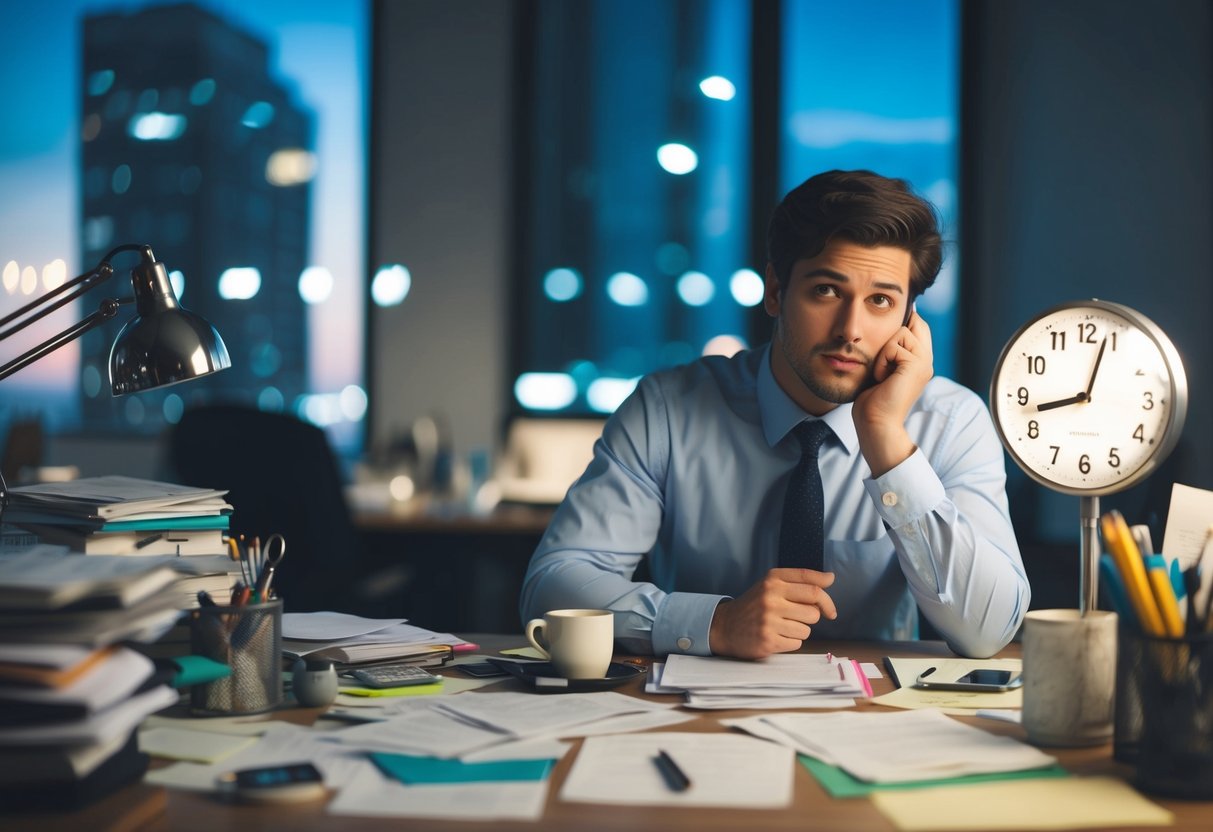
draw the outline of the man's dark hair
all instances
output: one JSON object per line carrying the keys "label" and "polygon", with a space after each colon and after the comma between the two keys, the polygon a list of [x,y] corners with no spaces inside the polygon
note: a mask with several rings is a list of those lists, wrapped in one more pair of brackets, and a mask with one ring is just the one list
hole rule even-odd
{"label": "man's dark hair", "polygon": [[793,265],[798,260],[817,256],[833,239],[843,239],[862,246],[890,246],[909,251],[912,263],[909,288],[911,299],[918,296],[934,282],[942,264],[942,243],[934,208],[926,201],[914,193],[904,180],[884,177],[867,170],[846,171],[834,170],[815,175],[788,193],[774,211],[768,230],[768,259],[775,269],[781,292],[786,290]]}

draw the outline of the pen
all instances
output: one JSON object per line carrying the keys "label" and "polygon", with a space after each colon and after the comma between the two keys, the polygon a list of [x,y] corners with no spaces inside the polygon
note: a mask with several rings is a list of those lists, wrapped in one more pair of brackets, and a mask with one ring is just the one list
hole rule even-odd
{"label": "pen", "polygon": [[200,606],[205,607],[215,607],[217,605],[206,590],[199,590],[196,596]]}
{"label": "pen", "polygon": [[137,541],[134,545],[136,549],[141,549],[162,538],[164,534],[155,534]]}
{"label": "pen", "polygon": [[687,790],[691,786],[691,781],[668,753],[663,750],[659,750],[657,756],[652,758],[654,763],[665,780],[667,785],[672,791],[679,792]]}

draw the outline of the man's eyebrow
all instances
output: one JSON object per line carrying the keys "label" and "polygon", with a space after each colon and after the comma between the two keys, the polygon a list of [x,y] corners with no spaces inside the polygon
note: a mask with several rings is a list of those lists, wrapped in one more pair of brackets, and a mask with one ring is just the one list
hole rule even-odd
{"label": "man's eyebrow", "polygon": [[[850,283],[850,278],[846,275],[831,269],[822,267],[810,271],[801,276],[805,279],[817,278],[822,277],[841,283]],[[890,282],[877,282],[872,284],[876,288],[900,294],[904,294],[904,290],[899,284]]]}

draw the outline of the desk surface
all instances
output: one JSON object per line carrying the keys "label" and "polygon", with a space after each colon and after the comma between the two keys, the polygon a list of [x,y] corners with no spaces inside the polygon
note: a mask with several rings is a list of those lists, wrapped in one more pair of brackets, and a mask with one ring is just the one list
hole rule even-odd
{"label": "desk surface", "polygon": [[[524,829],[536,832],[610,830],[621,832],[655,829],[695,832],[702,830],[766,830],[845,829],[849,832],[889,832],[895,828],[865,799],[831,799],[803,767],[796,765],[794,801],[788,809],[763,811],[609,806],[561,802],[557,797],[560,786],[576,758],[576,748],[561,761],[554,772],[544,817],[534,823],[493,823],[493,829]],[[456,832],[485,828],[483,824],[404,818],[381,819],[328,816],[316,804],[270,808],[222,805],[208,796],[168,790],[166,802],[161,789],[139,785],[116,794],[87,813],[21,819],[21,825],[0,819],[0,828],[75,829],[128,828],[178,830],[204,829],[209,831],[267,829],[314,830],[368,830],[393,828],[449,830]],[[809,644],[813,653],[828,650],[860,660],[879,662],[883,656],[945,656],[951,653],[939,641],[901,644],[818,642]],[[1078,775],[1110,775],[1128,779],[1133,770],[1111,759],[1111,744],[1085,749],[1049,749],[1067,769]],[[1151,798],[1175,813],[1175,830],[1208,830],[1213,828],[1213,802],[1191,802]],[[693,721],[664,730],[720,732],[719,717],[750,715],[754,711],[723,711],[706,713]],[[151,807],[165,806],[152,825],[104,825],[124,805],[139,806],[138,819],[145,820]],[[523,644],[521,637],[472,636],[488,652]],[[1021,726],[973,718],[965,718],[992,732],[1023,738]],[[316,711],[296,709],[283,714],[293,720],[314,718]],[[876,694],[890,691],[894,685],[887,677],[872,681]],[[646,698],[639,679],[621,691]],[[1000,655],[1019,656],[1019,645],[1013,645]],[[861,710],[887,710],[881,706],[861,704]],[[500,682],[502,689],[514,689],[515,681]]]}

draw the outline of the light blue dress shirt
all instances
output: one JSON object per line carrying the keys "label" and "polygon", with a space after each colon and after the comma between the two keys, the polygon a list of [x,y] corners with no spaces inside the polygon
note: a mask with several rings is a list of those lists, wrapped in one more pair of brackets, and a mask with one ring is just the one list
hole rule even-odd
{"label": "light blue dress shirt", "polygon": [[[520,597],[523,621],[557,608],[603,608],[615,611],[615,637],[626,650],[709,655],[709,627],[718,602],[741,595],[777,565],[778,537],[786,483],[799,458],[799,445],[789,430],[808,416],[779,387],[769,366],[769,346],[728,357],[707,357],[686,366],[646,376],[606,424],[586,472],[568,492],[532,558]],[[861,453],[849,403],[822,416],[833,430],[818,454],[825,498],[825,568],[837,576],[828,592],[837,606],[838,619],[814,624],[810,638],[915,639],[919,607],[956,652],[970,656],[992,656],[1013,637],[1028,607],[1030,591],[1008,513],[1003,452],[984,403],[971,391],[945,378],[932,378],[907,418],[906,427],[918,450],[897,467],[875,480]],[[633,582],[633,573],[645,557],[652,582]]]}

